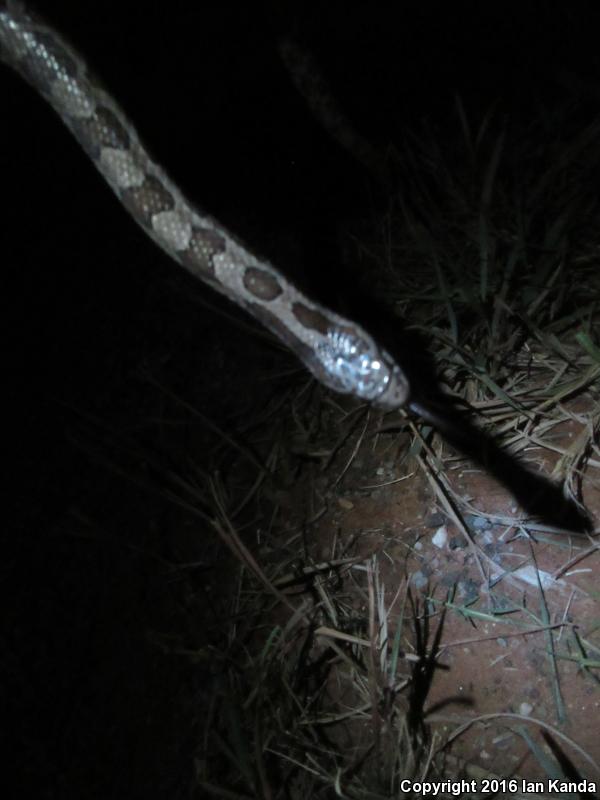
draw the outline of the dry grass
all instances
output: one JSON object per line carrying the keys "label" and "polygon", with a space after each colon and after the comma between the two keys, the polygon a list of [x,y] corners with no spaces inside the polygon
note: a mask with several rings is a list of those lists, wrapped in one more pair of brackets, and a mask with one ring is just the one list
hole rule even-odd
{"label": "dry grass", "polygon": [[[284,394],[279,388],[258,414],[224,428],[149,372],[145,383],[163,399],[163,417],[145,427],[160,433],[161,449],[144,445],[138,431],[112,433],[88,419],[85,447],[112,473],[158,495],[193,522],[195,534],[188,561],[173,552],[161,561],[184,598],[168,629],[149,631],[149,641],[157,651],[192,664],[201,687],[188,698],[195,718],[195,789],[208,798],[266,798],[346,797],[360,800],[408,797],[400,782],[482,777],[476,765],[456,758],[450,748],[473,725],[496,725],[521,737],[546,775],[560,776],[559,764],[541,748],[534,731],[546,731],[597,777],[598,765],[559,729],[565,714],[560,681],[563,664],[575,662],[588,680],[597,682],[600,645],[589,625],[587,638],[569,617],[569,605],[558,620],[546,600],[547,585],[597,553],[595,538],[565,539],[544,521],[480,510],[478,498],[466,498],[454,488],[453,473],[464,461],[428,426],[397,415],[391,431],[379,414],[334,399],[309,382]],[[570,132],[568,110],[550,120],[541,114],[527,130],[487,115],[474,130],[459,102],[456,141],[431,133],[408,138],[396,154],[404,179],[377,231],[353,237],[354,258],[392,309],[427,339],[447,391],[464,402],[478,423],[516,460],[535,448],[556,458],[552,477],[575,503],[582,504],[584,482],[598,487],[599,451],[600,214],[593,177],[600,162],[600,131],[597,123]],[[557,724],[519,714],[452,717],[452,730],[444,736],[435,722],[447,716],[427,703],[432,682],[450,652],[469,643],[524,636],[545,639]],[[416,586],[408,561],[416,549],[404,540],[406,559],[392,554],[385,526],[372,519],[373,540],[339,531],[323,542],[314,536],[321,520],[335,507],[351,509],[356,497],[398,489],[409,492],[419,474],[428,485],[438,511],[463,535],[481,590],[469,598],[431,576],[426,585]],[[519,560],[508,565],[482,544],[472,520],[485,516],[500,543],[522,535],[532,543]],[[561,553],[561,565],[550,577],[537,565],[535,541]],[[471,636],[443,641],[445,623],[453,615],[471,624]],[[393,461],[394,475],[367,476],[359,463],[365,460]],[[180,426],[203,432],[197,453],[180,447]],[[573,420],[581,431],[567,448],[555,441],[555,430]],[[536,602],[519,594],[526,582]],[[92,529],[95,523],[79,515],[78,522]]]}
{"label": "dry grass", "polygon": [[[530,736],[531,728],[547,728],[566,749],[579,750],[556,726],[514,713],[468,719],[444,741],[430,727],[436,716],[425,712],[428,688],[438,664],[452,647],[496,637],[545,636],[559,724],[565,715],[561,695],[561,660],[572,659],[595,681],[597,644],[580,639],[575,622],[555,619],[545,600],[543,573],[537,567],[534,548],[515,566],[506,570],[478,544],[466,516],[478,511],[454,492],[446,470],[455,466],[456,454],[448,459],[429,429],[411,425],[415,443],[405,451],[406,463],[424,473],[442,511],[464,535],[489,596],[483,605],[418,594],[398,564],[398,579],[391,593],[381,582],[381,552],[366,559],[354,558],[352,544],[333,543],[329,559],[315,557],[315,546],[305,544],[319,511],[309,507],[297,525],[289,524],[281,508],[261,509],[272,523],[258,539],[256,524],[242,537],[221,498],[214,496],[212,524],[239,558],[239,581],[223,619],[229,645],[219,656],[220,670],[210,710],[205,717],[203,752],[198,762],[198,784],[213,797],[312,797],[387,798],[407,796],[400,791],[400,779],[433,780],[478,773],[448,756],[445,749],[471,725],[500,723],[519,733],[548,775],[557,776],[557,766]],[[370,265],[389,304],[428,339],[447,389],[467,402],[483,427],[493,431],[506,451],[520,458],[533,446],[558,454],[553,475],[573,500],[581,503],[583,479],[598,483],[600,273],[597,233],[600,216],[594,184],[586,178],[598,162],[600,134],[596,123],[573,135],[566,130],[569,115],[549,121],[540,116],[531,130],[519,130],[506,123],[498,127],[490,113],[474,131],[458,103],[462,139],[443,150],[435,134],[404,145],[398,157],[404,170],[403,186],[376,237],[355,239],[357,261]],[[303,403],[302,396],[285,407],[296,428],[276,449],[287,454],[294,441],[296,457],[313,458],[319,481],[304,488],[304,497],[333,498],[354,459],[372,445],[374,421],[343,410],[323,398]],[[493,634],[439,644],[446,614],[498,626]],[[518,586],[523,579],[533,582],[539,600],[537,611],[521,602],[490,603],[502,582]],[[549,526],[496,517],[496,525],[565,547]],[[597,550],[592,538],[586,545],[569,545],[556,578]],[[552,432],[567,420],[577,420],[582,431],[567,449],[556,444]],[[596,776],[600,769],[590,755],[578,753]],[[270,475],[291,469],[273,460]]]}

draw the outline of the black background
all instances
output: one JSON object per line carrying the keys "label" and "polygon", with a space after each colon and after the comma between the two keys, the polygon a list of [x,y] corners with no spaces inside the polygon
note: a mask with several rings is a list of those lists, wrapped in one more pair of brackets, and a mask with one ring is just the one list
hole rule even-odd
{"label": "black background", "polygon": [[[192,199],[284,270],[313,285],[343,286],[345,277],[329,241],[338,221],[370,213],[375,193],[362,169],[325,134],[295,90],[277,55],[277,36],[290,31],[313,52],[345,112],[363,134],[383,147],[427,118],[442,137],[457,135],[454,95],[459,92],[468,113],[477,119],[495,102],[499,113],[528,119],[541,100],[549,109],[579,92],[583,113],[593,120],[600,108],[600,6],[596,3],[506,2],[439,3],[435,2],[282,4],[276,3],[40,2],[34,7],[70,39],[128,113],[153,154]],[[217,417],[232,407],[231,386],[224,404],[223,383],[227,374],[237,381],[240,403],[251,394],[265,357],[259,343],[251,347],[241,331],[200,304],[208,299],[218,309],[233,309],[178,268],[133,223],[51,109],[8,68],[0,68],[1,266],[5,355],[3,367],[5,488],[7,493],[5,566],[9,589],[32,582],[24,597],[40,596],[45,570],[33,554],[57,550],[54,542],[40,543],[97,475],[88,470],[88,456],[73,444],[74,419],[126,420],[130,425],[145,414],[143,390],[131,388],[141,367],[169,362],[174,385],[193,403]],[[14,641],[40,634],[25,611]],[[59,564],[47,581],[61,581]],[[120,581],[126,586],[128,570],[124,565]],[[71,579],[78,565],[63,572]]]}
{"label": "black background", "polygon": [[[328,244],[337,220],[367,213],[373,196],[365,173],[321,129],[292,85],[275,49],[281,32],[290,32],[313,52],[339,101],[360,132],[382,146],[428,117],[443,135],[458,128],[453,99],[458,92],[473,119],[495,103],[500,112],[527,118],[540,99],[549,107],[566,99],[574,82],[592,114],[600,104],[599,53],[600,11],[596,3],[328,3],[324,4],[234,3],[83,3],[38,1],[35,7],[68,37],[128,112],[151,151],[194,201],[284,270],[312,284],[343,287],[344,277]],[[39,469],[63,437],[62,403],[97,407],[100,397],[110,405],[115,353],[132,369],[141,361],[146,341],[161,345],[171,358],[192,357],[202,375],[204,322],[190,313],[189,296],[215,297],[184,275],[173,277],[174,267],[130,220],[52,111],[10,69],[0,69],[3,287],[7,352],[5,371],[9,433],[19,431],[18,446],[28,470]],[[218,335],[226,342],[230,326],[224,325]],[[177,282],[176,299],[164,289]],[[9,453],[9,462],[18,465],[18,453]],[[184,332],[175,319],[186,316]]]}

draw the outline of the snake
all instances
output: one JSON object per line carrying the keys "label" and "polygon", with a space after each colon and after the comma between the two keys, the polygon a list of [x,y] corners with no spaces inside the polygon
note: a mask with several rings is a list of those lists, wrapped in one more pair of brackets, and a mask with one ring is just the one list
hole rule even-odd
{"label": "snake", "polygon": [[338,393],[351,395],[387,411],[410,405],[410,381],[395,359],[360,325],[328,309],[303,294],[272,264],[254,254],[219,222],[190,201],[149,154],[132,123],[106,89],[89,70],[84,60],[57,30],[19,0],[0,0],[0,60],[16,71],[54,109],[135,222],[181,267],[249,313],[284,343],[294,353],[318,381]]}

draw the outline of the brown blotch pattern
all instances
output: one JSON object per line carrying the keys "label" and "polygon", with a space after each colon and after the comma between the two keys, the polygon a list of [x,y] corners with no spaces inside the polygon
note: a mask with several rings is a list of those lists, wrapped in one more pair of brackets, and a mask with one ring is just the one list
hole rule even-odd
{"label": "brown blotch pattern", "polygon": [[261,269],[251,267],[246,269],[243,278],[243,283],[248,292],[258,299],[265,301],[272,301],[282,294],[283,291],[277,279],[270,273]]}
{"label": "brown blotch pattern", "polygon": [[313,373],[322,373],[321,377],[325,380],[325,374],[321,367],[320,363],[314,358],[313,350],[292,333],[282,320],[271,311],[257,303],[246,303],[245,306],[249,312],[279,338],[288,345],[305,364],[310,367]]}
{"label": "brown blotch pattern", "polygon": [[112,111],[104,107],[99,107],[90,119],[70,119],[70,125],[74,133],[88,155],[94,160],[98,160],[102,149],[106,147],[117,149],[128,149],[130,144],[129,134]]}
{"label": "brown blotch pattern", "polygon": [[324,314],[317,310],[310,308],[299,302],[295,302],[292,307],[292,312],[299,323],[304,327],[318,332],[325,335],[331,326],[331,323]]}
{"label": "brown blotch pattern", "polygon": [[141,186],[129,188],[122,191],[121,196],[122,202],[130,213],[139,221],[146,226],[150,226],[154,215],[163,212],[172,210],[176,204],[171,194],[156,177],[148,175]]}
{"label": "brown blotch pattern", "polygon": [[178,257],[183,265],[195,272],[199,270],[205,275],[215,276],[215,273],[212,258],[225,250],[226,244],[225,239],[216,231],[209,229],[194,227],[192,233],[189,244],[185,250],[178,253]]}
{"label": "brown blotch pattern", "polygon": [[[280,316],[266,308],[261,303],[273,301],[283,293],[283,287],[277,277],[264,268],[248,267],[243,274],[243,286],[258,302],[247,303],[237,296],[232,298],[242,305],[276,335],[290,346],[321,380],[331,385],[332,380],[314,354],[312,348],[297,337]],[[45,96],[51,95],[52,85],[66,77],[77,77],[77,63],[54,34],[32,27],[31,31],[36,43],[36,50],[20,60],[19,68],[25,78]],[[86,151],[97,162],[103,148],[111,148],[126,152],[131,146],[131,137],[114,112],[103,106],[98,106],[89,119],[69,118],[68,123]],[[234,293],[217,280],[213,263],[214,257],[226,251],[226,238],[214,229],[197,227],[192,228],[190,240],[186,249],[177,253],[178,260],[191,271],[201,273],[202,279],[230,297]],[[151,227],[153,218],[156,214],[173,210],[176,204],[172,193],[154,175],[146,175],[142,185],[121,190],[119,194],[124,205],[134,218],[147,227]],[[305,328],[326,336],[332,324],[324,313],[301,302],[294,302],[291,310],[296,320]],[[93,86],[103,86],[95,77],[85,73],[93,96]]]}

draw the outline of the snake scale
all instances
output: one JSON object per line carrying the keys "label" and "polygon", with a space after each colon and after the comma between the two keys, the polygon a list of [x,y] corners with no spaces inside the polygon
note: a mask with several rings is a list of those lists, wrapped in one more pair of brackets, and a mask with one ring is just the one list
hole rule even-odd
{"label": "snake scale", "polygon": [[13,68],[54,108],[132,217],[165,252],[196,277],[246,310],[276,335],[293,351],[316,378],[334,391],[353,395],[387,410],[409,405],[409,380],[395,361],[363,328],[307,298],[270,264],[254,255],[216,220],[193,206],[146,151],[135,129],[118,105],[89,71],[84,61],[60,34],[18,0],[0,0],[0,59]]}

